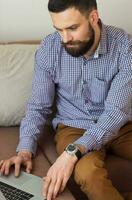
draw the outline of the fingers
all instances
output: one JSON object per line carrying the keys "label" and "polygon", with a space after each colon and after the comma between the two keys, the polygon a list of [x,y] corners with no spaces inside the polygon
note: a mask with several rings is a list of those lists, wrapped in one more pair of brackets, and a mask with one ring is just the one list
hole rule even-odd
{"label": "fingers", "polygon": [[52,179],[48,188],[47,195],[47,200],[49,200],[53,199],[53,194],[56,182],[56,179]]}
{"label": "fingers", "polygon": [[[15,157],[13,157],[11,158],[6,160],[2,160],[0,163],[0,170],[1,174],[8,175],[9,173],[10,168],[14,163],[15,165]],[[17,163],[17,162],[16,161],[16,163]]]}
{"label": "fingers", "polygon": [[64,191],[65,188],[69,178],[68,177],[64,177],[64,178],[61,185],[60,189],[59,193],[60,191],[60,193]]}
{"label": "fingers", "polygon": [[57,195],[60,191],[61,186],[62,182],[63,181],[59,178],[58,178],[55,185],[53,193],[53,198],[55,199]]}
{"label": "fingers", "polygon": [[29,159],[26,158],[26,159],[20,156],[19,155],[15,161],[15,175],[16,177],[19,176],[20,172],[21,165],[24,165],[26,168],[26,172],[29,173],[31,172],[32,168],[32,161],[29,157]]}
{"label": "fingers", "polygon": [[1,168],[4,162],[4,160],[1,160],[0,163],[0,170],[1,172]]}
{"label": "fingers", "polygon": [[2,164],[3,164],[4,160],[1,160],[0,163],[0,168]]}
{"label": "fingers", "polygon": [[57,195],[60,191],[63,191],[69,178],[70,177],[74,167],[75,163],[70,161],[73,159],[72,156],[70,156],[68,157],[65,153],[61,155],[50,168],[47,173],[47,175],[44,179],[43,196],[47,198],[47,200],[55,199]]}
{"label": "fingers", "polygon": [[[61,177],[57,176],[58,177],[50,177],[46,176],[48,177],[43,178],[44,182],[44,185],[43,196],[47,198],[47,200],[55,199],[58,193],[59,193],[63,182]],[[65,186],[67,181],[63,181],[65,182]]]}
{"label": "fingers", "polygon": [[23,164],[26,168],[26,172],[29,173],[31,172],[32,168],[32,153],[28,151],[24,150],[20,152],[19,151],[18,156],[22,157],[23,160]]}
{"label": "fingers", "polygon": [[17,178],[20,174],[20,172],[21,162],[16,162],[15,165],[15,175]]}
{"label": "fingers", "polygon": [[26,170],[27,173],[30,173],[32,169],[32,160],[30,160],[25,163],[27,163]]}
{"label": "fingers", "polygon": [[0,163],[0,168],[1,174],[8,175],[9,174],[9,170],[12,164],[12,161],[10,160],[2,160]]}
{"label": "fingers", "polygon": [[8,175],[9,173],[10,168],[13,164],[15,167],[15,175],[16,177],[19,176],[20,172],[21,165],[24,165],[26,168],[26,172],[29,173],[31,172],[32,168],[32,161],[30,157],[28,158],[30,159],[24,159],[22,156],[18,155],[13,157],[12,157],[9,159],[0,161],[0,172],[5,175]]}
{"label": "fingers", "polygon": [[50,177],[47,176],[43,178],[44,182],[43,191],[43,196],[46,197],[47,197],[48,191],[49,186],[51,181]]}
{"label": "fingers", "polygon": [[9,162],[8,160],[5,164],[5,175],[8,175],[9,173],[9,171],[11,164],[10,160]]}

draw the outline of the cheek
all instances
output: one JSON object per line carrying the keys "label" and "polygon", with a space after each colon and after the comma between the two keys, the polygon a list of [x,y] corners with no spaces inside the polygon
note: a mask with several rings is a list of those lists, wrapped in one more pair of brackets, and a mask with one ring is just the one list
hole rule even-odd
{"label": "cheek", "polygon": [[87,32],[83,30],[78,32],[77,32],[73,34],[74,41],[75,40],[81,41],[88,40],[89,39],[88,32]]}

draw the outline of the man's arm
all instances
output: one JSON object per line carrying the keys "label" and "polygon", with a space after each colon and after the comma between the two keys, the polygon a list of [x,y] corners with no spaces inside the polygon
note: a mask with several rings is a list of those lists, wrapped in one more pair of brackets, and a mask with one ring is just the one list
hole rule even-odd
{"label": "man's arm", "polygon": [[6,160],[4,160],[0,161],[0,172],[3,174],[8,175],[10,167],[13,165],[15,166],[15,175],[18,176],[20,172],[20,168],[22,164],[26,168],[26,172],[30,173],[32,169],[32,155],[35,155],[37,146],[37,140],[48,116],[51,112],[51,108],[54,98],[54,83],[52,80],[50,70],[48,70],[49,64],[47,60],[51,58],[48,55],[47,48],[48,42],[40,46],[40,47],[36,53],[35,60],[35,69],[33,82],[32,91],[32,95],[28,103],[26,114],[25,118],[22,121],[20,128],[20,140],[17,149],[18,154]]}
{"label": "man's arm", "polygon": [[127,53],[121,57],[119,65],[119,71],[114,77],[105,102],[105,109],[101,116],[99,118],[96,124],[91,127],[90,129],[85,132],[83,136],[76,141],[75,140],[75,144],[80,144],[86,147],[86,151],[96,150],[99,149],[110,140],[117,135],[118,131],[127,121],[132,120],[132,43],[131,45]]}
{"label": "man's arm", "polygon": [[41,130],[45,123],[48,116],[51,112],[51,107],[53,103],[54,98],[55,88],[54,83],[51,77],[50,71],[47,70],[48,66],[48,61],[47,63],[48,57],[47,52],[46,45],[41,46],[36,53],[35,60],[35,69],[33,82],[32,89],[32,95],[28,103],[26,114],[25,118],[22,121],[20,128],[20,140],[19,144],[17,148],[17,152],[23,150],[27,150],[35,154],[37,146],[37,140],[40,135]]}

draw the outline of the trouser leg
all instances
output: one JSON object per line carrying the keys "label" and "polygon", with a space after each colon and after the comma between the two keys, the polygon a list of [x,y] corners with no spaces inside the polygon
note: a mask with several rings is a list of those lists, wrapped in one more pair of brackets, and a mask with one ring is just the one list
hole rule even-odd
{"label": "trouser leg", "polygon": [[[99,151],[94,151],[83,156],[77,163],[74,170],[74,174],[75,180],[80,186],[82,190],[87,196],[90,200],[123,200],[123,198],[117,190],[113,186],[107,175],[107,170],[106,170],[104,161],[105,159],[105,150],[101,150]],[[60,124],[58,127],[57,132],[55,138],[56,146],[58,154],[61,154],[64,150],[65,148],[68,144],[73,142],[83,135],[83,134],[85,130],[76,128],[70,127]]]}
{"label": "trouser leg", "polygon": [[[115,155],[132,161],[132,121],[130,121],[124,125],[119,131],[118,133],[118,137],[112,141],[109,142],[106,146],[106,147],[110,153],[114,154]],[[127,193],[125,199],[128,200],[132,200],[132,192],[128,192],[130,193]]]}
{"label": "trouser leg", "polygon": [[86,155],[81,159],[78,162],[75,168],[75,173],[74,171],[75,176],[75,180],[81,187],[82,191],[84,191],[87,196],[88,196],[90,200],[123,200],[123,198],[118,191],[114,188],[110,179],[108,179],[108,176],[107,171],[105,167],[105,161],[104,163],[105,157],[105,150],[99,151],[94,151]]}
{"label": "trouser leg", "polygon": [[75,128],[63,125],[64,124],[59,124],[57,129],[56,131],[55,140],[57,153],[60,155],[64,150],[68,144],[72,143],[76,140],[82,136],[85,131],[84,129]]}
{"label": "trouser leg", "polygon": [[132,160],[132,121],[126,124],[120,129],[118,133],[118,137],[112,141],[109,142],[106,146],[107,149],[113,154],[121,157],[127,159]]}

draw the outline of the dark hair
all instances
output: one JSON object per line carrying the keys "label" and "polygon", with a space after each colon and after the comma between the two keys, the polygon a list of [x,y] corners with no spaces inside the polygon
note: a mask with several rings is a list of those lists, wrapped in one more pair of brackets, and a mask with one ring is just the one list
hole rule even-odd
{"label": "dark hair", "polygon": [[78,10],[83,14],[85,14],[85,13],[90,11],[94,9],[97,9],[97,5],[96,0],[49,0],[48,5],[48,9],[51,13],[52,12],[56,13],[64,11],[69,8],[73,8],[73,7]]}

